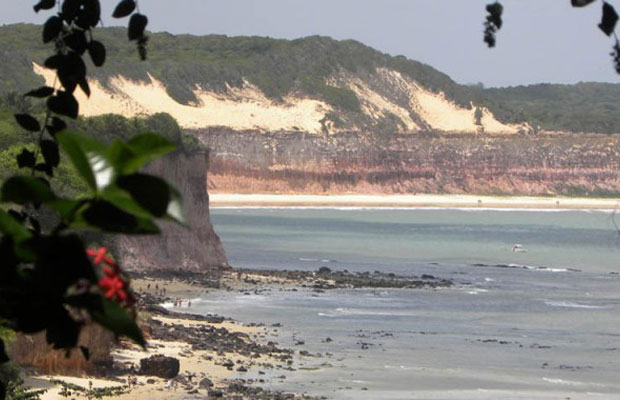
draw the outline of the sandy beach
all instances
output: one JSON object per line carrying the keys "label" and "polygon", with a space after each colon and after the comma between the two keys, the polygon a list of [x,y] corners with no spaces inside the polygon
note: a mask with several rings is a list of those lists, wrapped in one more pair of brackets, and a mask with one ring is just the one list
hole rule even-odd
{"label": "sandy beach", "polygon": [[[175,399],[196,398],[204,398],[210,390],[227,393],[227,386],[239,375],[240,367],[244,367],[250,370],[272,366],[281,365],[282,360],[267,354],[240,354],[244,351],[231,350],[221,351],[193,349],[192,344],[182,340],[156,339],[147,335],[147,350],[124,339],[112,353],[114,362],[139,369],[141,359],[157,354],[178,359],[180,364],[179,376],[188,384],[179,383],[178,379],[168,380],[152,376],[143,376],[132,374],[111,379],[87,376],[36,375],[27,379],[27,385],[38,389],[43,388],[48,390],[40,399],[51,400],[62,397],[62,387],[54,381],[60,381],[85,388],[110,388],[121,387],[125,388],[125,393],[114,396],[119,399]],[[226,334],[238,335],[249,345],[261,342],[269,328],[262,326],[247,326],[232,320],[227,319],[221,322],[211,322],[184,317],[178,313],[171,316],[143,314],[141,318],[147,318],[161,325],[172,332],[182,327],[196,330],[214,328],[218,330],[227,330]],[[133,286],[137,292],[154,292],[156,287],[167,289],[168,297],[188,300],[199,296],[206,289],[201,286],[175,280],[142,278],[133,280]],[[231,274],[224,279],[229,288],[238,289],[244,285]],[[206,378],[213,384],[209,390],[195,386]],[[72,396],[77,399],[86,397],[76,392]],[[127,389],[127,379],[134,379],[133,384]],[[234,364],[234,369],[227,367],[226,362]],[[186,312],[191,312],[191,308],[184,304]],[[266,283],[277,280],[265,278]]]}
{"label": "sandy beach", "polygon": [[529,197],[458,195],[437,195],[433,194],[399,195],[320,195],[294,194],[238,194],[210,193],[210,207],[328,207],[391,208],[445,208],[520,209],[591,209],[614,210],[620,208],[620,198],[583,198],[561,197]]}

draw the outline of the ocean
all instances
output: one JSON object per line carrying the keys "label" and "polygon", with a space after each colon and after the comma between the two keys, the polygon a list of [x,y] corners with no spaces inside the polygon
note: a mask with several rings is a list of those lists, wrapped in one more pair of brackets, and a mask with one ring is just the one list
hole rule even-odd
{"label": "ocean", "polygon": [[[269,337],[283,346],[320,353],[322,357],[301,357],[291,371],[274,371],[265,387],[345,399],[518,399],[601,398],[620,399],[620,241],[613,213],[601,211],[532,210],[350,209],[221,208],[211,210],[213,223],[233,266],[257,269],[288,269],[315,270],[325,265],[334,270],[391,272],[408,275],[429,274],[454,281],[454,287],[441,289],[397,290],[370,289],[314,291],[310,290],[246,293],[217,291],[205,294],[194,310],[225,315],[246,322],[282,323]],[[250,372],[244,378],[263,378]]]}

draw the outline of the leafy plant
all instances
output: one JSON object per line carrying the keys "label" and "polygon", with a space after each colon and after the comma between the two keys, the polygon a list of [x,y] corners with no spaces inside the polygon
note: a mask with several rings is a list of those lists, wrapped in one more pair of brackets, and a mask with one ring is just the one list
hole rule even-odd
{"label": "leafy plant", "polygon": [[20,378],[10,381],[7,387],[6,400],[37,400],[48,390],[44,389],[33,390],[29,387],[24,385],[24,381]]}
{"label": "leafy plant", "polygon": [[[41,117],[22,110],[15,115],[15,121],[24,132],[33,136],[33,145],[24,147],[14,154],[18,169],[27,172],[6,178],[0,187],[0,200],[4,206],[0,211],[0,256],[2,260],[0,286],[0,325],[26,334],[45,331],[47,340],[54,348],[70,350],[76,347],[81,328],[87,321],[94,321],[117,335],[127,336],[143,346],[145,341],[135,321],[134,301],[128,280],[120,267],[104,248],[88,250],[78,231],[83,230],[131,234],[155,234],[159,232],[155,219],[166,219],[183,223],[179,193],[161,178],[138,172],[145,164],[174,150],[176,146],[166,138],[152,134],[142,134],[125,141],[117,139],[105,144],[95,139],[68,130],[66,118],[75,119],[79,114],[79,105],[74,95],[76,89],[90,95],[85,58],[87,53],[95,66],[104,65],[106,57],[104,44],[94,39],[94,29],[99,24],[101,10],[99,0],[61,0],[57,14],[49,18],[42,28],[42,42],[54,44],[54,54],[46,59],[45,66],[56,71],[57,87],[41,86],[30,91],[24,96],[45,101],[45,115]],[[113,14],[119,18],[131,15],[128,27],[128,39],[136,42],[140,58],[146,58],[146,17],[138,13],[135,0],[121,0]],[[58,194],[51,183],[66,157],[84,186],[84,192],[79,198]],[[56,0],[41,0],[34,7],[36,12],[56,7]],[[0,362],[8,362],[4,343],[0,338]],[[84,356],[88,359],[88,349],[81,348]],[[0,397],[4,397],[4,388],[0,388]],[[47,214],[52,214],[53,218],[42,218]]]}
{"label": "leafy plant", "polygon": [[90,387],[86,388],[79,385],[55,379],[50,380],[50,383],[62,386],[59,393],[62,397],[71,398],[74,394],[78,393],[84,396],[88,399],[101,399],[105,397],[115,397],[129,392],[129,388],[126,386],[114,386],[98,388],[93,387],[92,382],[88,382]]}

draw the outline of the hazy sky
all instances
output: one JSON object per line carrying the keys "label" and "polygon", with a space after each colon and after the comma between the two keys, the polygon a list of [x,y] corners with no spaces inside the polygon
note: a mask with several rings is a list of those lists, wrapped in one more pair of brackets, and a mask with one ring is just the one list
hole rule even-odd
{"label": "hazy sky", "polygon": [[[601,2],[579,9],[571,8],[569,0],[504,0],[505,12],[503,29],[499,32],[497,48],[488,49],[482,40],[482,23],[485,17],[484,6],[492,0],[175,0],[141,0],[141,11],[149,16],[149,30],[175,33],[243,35],[256,35],[280,38],[296,38],[315,34],[326,35],[339,39],[355,39],[389,54],[400,55],[427,63],[448,74],[459,83],[483,82],[486,86],[502,86],[544,82],[561,83],[572,83],[580,81],[603,81],[620,83],[620,76],[614,72],[609,54],[613,43],[597,27],[601,12]],[[31,7],[37,0],[0,0],[1,10],[0,23],[31,22],[43,22],[50,14],[35,15]],[[106,26],[119,23],[109,16],[118,0],[103,0]]]}

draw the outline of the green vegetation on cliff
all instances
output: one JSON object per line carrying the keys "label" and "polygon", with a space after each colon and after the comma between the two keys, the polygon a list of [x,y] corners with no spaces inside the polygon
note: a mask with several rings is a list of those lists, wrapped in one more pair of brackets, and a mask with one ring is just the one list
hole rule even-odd
{"label": "green vegetation on cliff", "polygon": [[571,85],[549,84],[542,84],[495,89],[474,90],[476,100],[490,108],[500,120],[507,122],[520,122],[527,121],[533,126],[539,126],[544,129],[579,132],[620,133],[620,85],[616,84],[588,82]]}
{"label": "green vegetation on cliff", "polygon": [[[328,78],[342,71],[364,78],[369,76],[381,67],[399,71],[432,91],[445,93],[446,97],[463,106],[469,107],[471,102],[488,107],[502,122],[526,122],[544,129],[582,132],[620,133],[620,84],[582,83],[574,85],[553,85],[545,84],[522,87],[485,89],[457,84],[448,76],[425,64],[401,56],[391,57],[353,40],[337,41],[327,37],[314,36],[295,40],[282,40],[259,37],[232,37],[213,35],[201,37],[163,33],[152,34],[149,46],[149,60],[138,64],[134,63],[135,47],[126,40],[126,31],[121,28],[99,29],[98,38],[108,44],[109,54],[105,69],[89,68],[90,74],[105,83],[108,77],[119,75],[136,80],[148,80],[149,73],[165,84],[170,95],[179,102],[186,104],[196,100],[193,91],[197,85],[208,90],[225,90],[227,86],[240,86],[245,79],[257,86],[268,96],[277,100],[291,92],[321,98],[345,114],[360,113],[360,103],[355,93],[348,89],[334,87],[325,82]],[[47,50],[38,38],[41,29],[34,25],[19,24],[0,27],[0,95],[15,91],[20,92],[44,82],[32,69],[32,62],[43,63]]]}
{"label": "green vegetation on cliff", "polygon": [[[167,114],[161,113],[142,118],[126,118],[120,115],[108,114],[95,117],[77,119],[69,128],[81,132],[85,132],[103,142],[108,143],[115,139],[126,140],[139,134],[150,132],[160,134],[177,145],[179,151],[191,154],[203,149],[195,136],[184,134],[175,119]],[[20,109],[12,103],[13,95],[0,99],[0,179],[4,180],[17,173],[16,157],[24,147],[34,150],[36,135],[25,131],[15,121],[12,110]],[[61,162],[56,172],[57,178],[52,181],[55,190],[65,195],[78,195],[87,191],[83,181],[65,157],[61,157]],[[32,112],[33,107],[27,101],[21,107]],[[8,102],[12,106],[7,106]]]}

